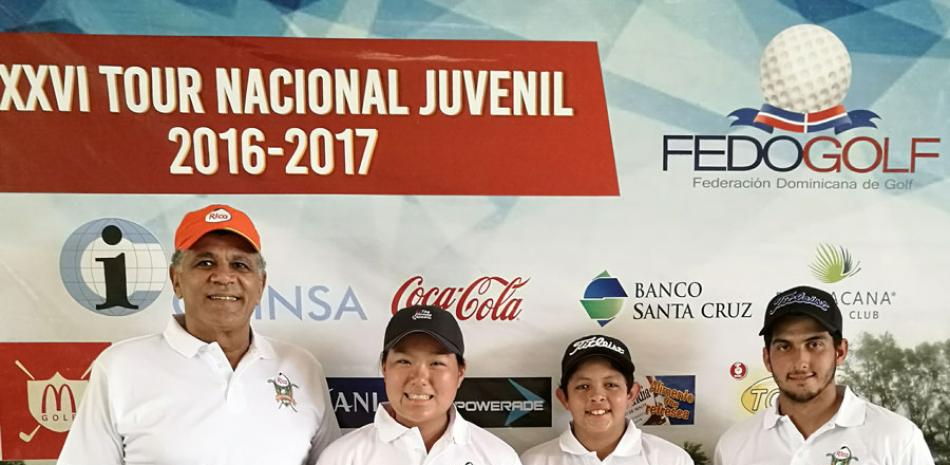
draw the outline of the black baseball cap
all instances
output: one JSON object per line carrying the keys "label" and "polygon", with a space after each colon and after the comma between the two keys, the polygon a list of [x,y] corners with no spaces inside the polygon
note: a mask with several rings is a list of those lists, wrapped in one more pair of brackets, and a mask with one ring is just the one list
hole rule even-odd
{"label": "black baseball cap", "polygon": [[385,331],[383,352],[388,351],[406,336],[415,333],[423,333],[431,336],[451,352],[462,357],[464,353],[464,343],[462,333],[456,319],[447,311],[439,307],[430,305],[417,305],[404,308],[396,312],[389,322]]}
{"label": "black baseball cap", "polygon": [[798,286],[780,293],[770,300],[767,305],[763,328],[760,332],[760,336],[769,333],[775,322],[785,316],[795,314],[804,315],[814,318],[833,335],[842,335],[842,316],[839,308],[832,295],[822,290],[807,286]]}
{"label": "black baseball cap", "polygon": [[568,346],[562,359],[561,368],[562,383],[566,382],[583,361],[595,356],[601,356],[617,363],[623,370],[625,375],[633,375],[635,368],[629,350],[623,342],[613,337],[602,335],[590,335],[572,341]]}

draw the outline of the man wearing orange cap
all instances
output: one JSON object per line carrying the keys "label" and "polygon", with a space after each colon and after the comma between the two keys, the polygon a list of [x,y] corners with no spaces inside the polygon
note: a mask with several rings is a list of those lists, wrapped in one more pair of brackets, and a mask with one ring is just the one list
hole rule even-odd
{"label": "man wearing orange cap", "polygon": [[341,434],[329,402],[325,377],[319,362],[306,350],[259,335],[250,326],[250,318],[264,291],[266,275],[259,234],[246,213],[226,205],[212,205],[185,215],[175,234],[175,250],[169,272],[175,295],[184,302],[184,315],[173,316],[163,333],[118,342],[102,353],[93,365],[90,382],[59,459],[59,465],[165,464],[294,465],[314,463],[322,450]]}

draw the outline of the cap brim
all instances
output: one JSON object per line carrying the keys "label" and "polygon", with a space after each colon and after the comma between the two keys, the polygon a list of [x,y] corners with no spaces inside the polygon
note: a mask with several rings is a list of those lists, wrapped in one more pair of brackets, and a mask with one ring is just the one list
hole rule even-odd
{"label": "cap brim", "polygon": [[461,350],[442,336],[430,330],[422,329],[411,329],[413,330],[406,331],[400,334],[383,347],[383,351],[386,352],[391,349],[407,336],[418,333],[426,334],[434,339],[446,348],[451,353],[462,356]]}
{"label": "cap brim", "polygon": [[260,247],[252,239],[242,232],[234,228],[224,227],[218,228],[208,229],[184,241],[180,246],[181,250],[185,250],[189,249],[204,236],[212,232],[221,231],[229,232],[239,236],[248,242],[255,251],[260,252]]}
{"label": "cap brim", "polygon": [[574,372],[581,363],[593,357],[601,357],[606,358],[617,363],[628,372],[632,374],[635,372],[635,365],[629,360],[616,354],[614,351],[594,351],[573,359],[567,366],[562,368],[562,378]]}

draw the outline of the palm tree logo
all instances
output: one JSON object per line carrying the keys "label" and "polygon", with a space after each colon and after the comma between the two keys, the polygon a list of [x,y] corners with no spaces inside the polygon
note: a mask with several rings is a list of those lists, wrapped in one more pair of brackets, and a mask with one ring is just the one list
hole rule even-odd
{"label": "palm tree logo", "polygon": [[835,246],[828,244],[822,244],[818,246],[816,258],[813,263],[809,264],[814,276],[821,281],[827,283],[834,283],[856,274],[861,270],[860,263],[854,261],[850,252],[842,246]]}

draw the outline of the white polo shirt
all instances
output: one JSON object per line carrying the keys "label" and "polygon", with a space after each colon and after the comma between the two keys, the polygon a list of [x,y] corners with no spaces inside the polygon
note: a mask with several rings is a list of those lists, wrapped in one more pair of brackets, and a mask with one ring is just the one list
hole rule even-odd
{"label": "white polo shirt", "polygon": [[778,403],[729,429],[718,441],[714,458],[714,465],[812,465],[817,464],[852,465],[934,465],[933,459],[920,429],[904,417],[859,398],[849,388],[838,386],[845,391],[838,413],[805,440],[789,417],[778,414]]}
{"label": "white polo shirt", "polygon": [[328,392],[322,367],[310,353],[298,347],[267,338],[252,331],[250,346],[234,371],[218,343],[205,343],[186,332],[173,317],[163,333],[123,341],[108,348],[94,362],[90,380],[59,459],[58,465],[192,465],[297,465],[316,462],[316,455],[341,434],[328,399]]}
{"label": "white polo shirt", "polygon": [[319,458],[317,465],[521,465],[515,451],[499,438],[459,416],[453,406],[450,412],[449,424],[445,432],[427,453],[420,430],[416,427],[408,428],[398,423],[387,411],[387,403],[381,403],[376,412],[374,422],[349,433],[330,445]]}
{"label": "white polo shirt", "polygon": [[586,449],[574,435],[570,428],[562,433],[559,437],[534,447],[523,453],[521,458],[524,465],[595,465],[599,464],[610,465],[693,465],[693,460],[684,450],[661,438],[641,431],[632,421],[628,421],[626,429],[615,449],[602,462],[595,453]]}

